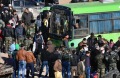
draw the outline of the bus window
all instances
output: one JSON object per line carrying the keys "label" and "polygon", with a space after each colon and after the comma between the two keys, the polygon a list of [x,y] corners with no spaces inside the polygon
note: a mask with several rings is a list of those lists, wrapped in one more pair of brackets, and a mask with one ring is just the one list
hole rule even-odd
{"label": "bus window", "polygon": [[80,23],[79,25],[80,21],[79,19],[76,19],[75,27],[73,28],[78,29],[80,28]]}
{"label": "bus window", "polygon": [[79,20],[80,29],[81,28],[88,28],[87,23],[87,17],[85,16],[81,16]]}
{"label": "bus window", "polygon": [[36,4],[37,3],[33,0],[14,0],[13,3],[14,6],[17,7],[22,6],[20,7],[25,6],[23,7],[31,6],[35,6]]}
{"label": "bus window", "polygon": [[21,6],[20,2],[21,1],[15,0],[13,5],[16,6]]}

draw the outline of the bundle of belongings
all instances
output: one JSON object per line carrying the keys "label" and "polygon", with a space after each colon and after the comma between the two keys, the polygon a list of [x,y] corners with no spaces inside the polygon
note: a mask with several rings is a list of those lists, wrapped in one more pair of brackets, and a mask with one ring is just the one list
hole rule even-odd
{"label": "bundle of belongings", "polygon": [[11,62],[9,56],[8,58],[8,54],[6,53],[0,53],[0,78],[9,74],[12,74],[13,72],[13,66],[9,64]]}

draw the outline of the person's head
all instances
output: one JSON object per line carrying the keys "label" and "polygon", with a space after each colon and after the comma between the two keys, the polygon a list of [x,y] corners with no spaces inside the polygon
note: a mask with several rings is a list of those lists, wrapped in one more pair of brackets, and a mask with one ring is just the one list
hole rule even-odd
{"label": "person's head", "polygon": [[79,50],[82,51],[83,51],[83,46],[79,46]]}
{"label": "person's head", "polygon": [[37,17],[37,20],[41,20],[39,19],[41,18],[39,14]]}
{"label": "person's head", "polygon": [[32,45],[30,45],[27,49],[27,51],[32,51]]}
{"label": "person's head", "polygon": [[28,38],[30,40],[33,38],[29,35]]}
{"label": "person's head", "polygon": [[20,45],[21,49],[24,49],[24,44],[22,44]]}
{"label": "person's head", "polygon": [[38,34],[41,35],[42,33],[42,31],[38,31]]}
{"label": "person's head", "polygon": [[58,51],[59,49],[59,47],[55,47],[55,51]]}
{"label": "person's head", "polygon": [[86,38],[82,38],[84,39],[82,40],[83,44],[87,44],[87,39]]}
{"label": "person's head", "polygon": [[51,40],[49,40],[48,42],[47,40],[47,45],[52,45],[53,44]]}
{"label": "person's head", "polygon": [[3,7],[4,6],[2,2],[0,5],[0,7]]}
{"label": "person's head", "polygon": [[83,55],[81,58],[80,56],[80,61],[85,61],[85,57]]}
{"label": "person's head", "polygon": [[9,10],[5,9],[5,13],[8,13],[8,11]]}
{"label": "person's head", "polygon": [[98,39],[101,39],[103,37],[100,35],[98,35]]}
{"label": "person's head", "polygon": [[90,56],[90,51],[86,51],[86,56]]}
{"label": "person's head", "polygon": [[18,22],[18,25],[21,25],[22,21],[20,19]]}
{"label": "person's head", "polygon": [[15,9],[13,12],[14,15],[18,13],[17,12]]}
{"label": "person's head", "polygon": [[68,36],[70,35],[66,34],[65,33],[64,38],[68,38],[67,39],[70,37]]}
{"label": "person's head", "polygon": [[76,51],[74,50],[73,49],[72,54],[76,54]]}
{"label": "person's head", "polygon": [[110,39],[110,43],[114,42],[113,41],[113,39]]}
{"label": "person's head", "polygon": [[17,41],[13,39],[12,42],[12,44],[15,44],[16,42]]}
{"label": "person's head", "polygon": [[90,37],[94,37],[94,33],[89,34],[92,36]]}
{"label": "person's head", "polygon": [[74,43],[71,43],[71,47],[74,47]]}
{"label": "person's head", "polygon": [[66,33],[65,38],[69,38],[69,35],[67,34]]}
{"label": "person's head", "polygon": [[10,5],[9,3],[8,7],[12,7],[11,3]]}
{"label": "person's head", "polygon": [[26,8],[25,11],[27,13],[29,13],[29,8]]}
{"label": "person's head", "polygon": [[96,44],[95,47],[95,49],[99,50],[100,48],[98,44]]}

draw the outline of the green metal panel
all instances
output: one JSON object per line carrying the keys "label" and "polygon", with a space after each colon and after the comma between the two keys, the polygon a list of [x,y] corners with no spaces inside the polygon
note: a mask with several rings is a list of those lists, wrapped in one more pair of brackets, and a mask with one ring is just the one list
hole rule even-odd
{"label": "green metal panel", "polygon": [[73,14],[80,14],[93,13],[105,12],[118,11],[120,10],[120,0],[115,0],[115,2],[109,3],[102,3],[98,1],[96,2],[91,2],[77,3],[73,3],[63,5],[66,6],[70,8],[71,8],[71,9],[73,12]]}

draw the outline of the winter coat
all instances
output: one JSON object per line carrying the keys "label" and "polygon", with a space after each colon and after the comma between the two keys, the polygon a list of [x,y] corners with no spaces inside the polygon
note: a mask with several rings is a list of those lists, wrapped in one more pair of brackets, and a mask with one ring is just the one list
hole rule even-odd
{"label": "winter coat", "polygon": [[17,38],[24,37],[25,33],[24,34],[25,30],[24,32],[24,27],[23,27],[19,25],[19,27],[18,25],[15,29],[15,37]]}
{"label": "winter coat", "polygon": [[57,71],[61,72],[62,70],[62,65],[60,60],[56,60],[54,66],[54,71],[57,72]]}
{"label": "winter coat", "polygon": [[3,33],[2,33],[4,37],[13,37],[14,36],[14,32],[12,28],[8,26],[7,26],[3,29]]}
{"label": "winter coat", "polygon": [[85,73],[85,65],[83,61],[80,61],[77,66],[77,69],[78,75],[84,75]]}
{"label": "winter coat", "polygon": [[24,12],[22,16],[22,20],[25,24],[26,25],[30,26],[31,24],[31,20],[33,20],[33,15],[30,11],[29,13]]}

